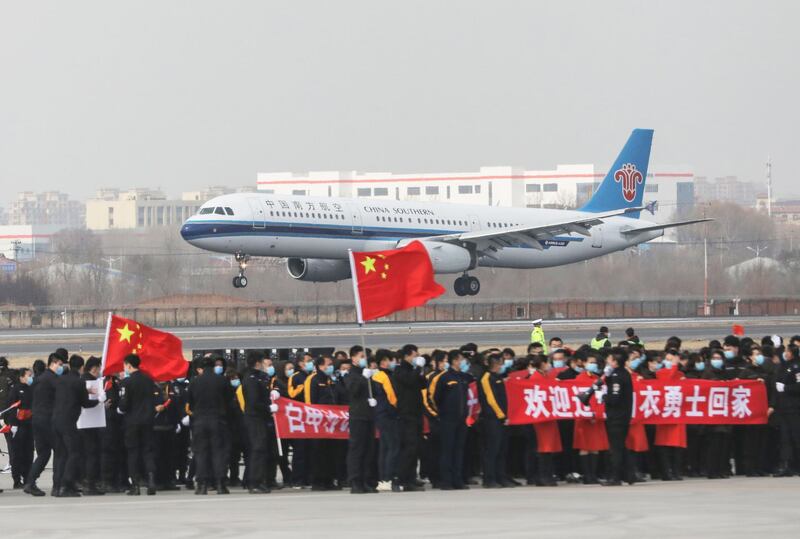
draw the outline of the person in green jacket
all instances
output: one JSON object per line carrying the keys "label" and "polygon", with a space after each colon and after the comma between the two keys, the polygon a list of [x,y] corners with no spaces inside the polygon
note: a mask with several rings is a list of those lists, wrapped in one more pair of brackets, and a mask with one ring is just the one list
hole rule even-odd
{"label": "person in green jacket", "polygon": [[542,326],[542,318],[533,321],[534,328],[531,333],[531,343],[538,343],[542,345],[544,355],[548,355],[548,351],[544,332]]}

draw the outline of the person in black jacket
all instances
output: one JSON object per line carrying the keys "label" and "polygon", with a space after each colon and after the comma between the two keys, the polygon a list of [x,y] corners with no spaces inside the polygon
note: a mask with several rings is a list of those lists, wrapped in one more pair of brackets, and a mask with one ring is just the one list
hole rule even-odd
{"label": "person in black jacket", "polygon": [[[274,484],[280,488],[291,486],[292,476],[292,471],[289,460],[289,441],[282,439],[280,442],[280,452],[278,449],[278,438],[274,435],[270,437],[270,443],[273,444],[270,449],[270,466],[268,470],[268,476],[271,488]],[[288,376],[293,373],[294,365],[288,362],[272,360],[275,368],[275,376],[270,377],[270,389],[271,398],[275,399],[280,398],[288,398]],[[279,466],[281,472],[282,484],[277,484],[277,470]],[[274,433],[274,425],[273,423],[273,435]]]}
{"label": "person in black jacket", "polygon": [[418,350],[415,345],[408,344],[401,349],[400,354],[402,358],[394,373],[393,382],[397,396],[397,410],[399,418],[400,450],[397,467],[398,473],[398,482],[403,491],[413,491],[423,489],[416,477],[417,462],[422,439],[423,413],[422,390],[426,388],[426,381],[423,370],[425,358],[419,357]]}
{"label": "person in black jacket", "polygon": [[[729,459],[732,433],[732,425],[708,425],[706,436],[706,447],[707,455],[706,470],[708,479],[718,479],[730,477]],[[729,375],[725,368],[725,362],[723,350],[713,349],[710,353],[710,361],[704,372],[703,379],[708,380],[729,380]]]}
{"label": "person in black jacket", "polygon": [[[85,495],[103,495],[105,492],[99,488],[98,481],[100,480],[101,458],[101,444],[102,428],[88,428],[79,430],[80,438],[83,450],[83,488],[82,493]],[[81,379],[84,383],[96,381],[99,375],[101,366],[101,359],[91,355],[86,362],[82,372]]]}
{"label": "person in black jacket", "polygon": [[92,408],[100,403],[100,399],[105,400],[101,394],[94,399],[90,399],[85,382],[81,377],[84,365],[84,359],[78,355],[73,355],[69,360],[70,371],[60,379],[56,385],[52,423],[56,441],[55,452],[55,460],[59,463],[56,467],[58,474],[54,476],[53,483],[59,485],[57,497],[77,497],[81,496],[76,483],[80,476],[80,465],[83,454],[81,440],[81,436],[77,427],[77,422],[81,412],[81,408]]}
{"label": "person in black jacket", "polygon": [[[743,440],[742,471],[749,477],[761,477],[767,475],[765,464],[767,460],[767,446],[769,431],[769,425],[748,425],[742,426]],[[773,367],[771,363],[767,362],[761,348],[757,345],[752,345],[744,350],[743,357],[750,364],[740,372],[740,379],[761,380],[765,385],[769,399],[770,393],[774,391],[774,382]]]}
{"label": "person in black jacket", "polygon": [[105,377],[104,386],[104,392],[106,396],[105,408],[106,426],[101,432],[101,467],[102,485],[101,490],[107,493],[118,493],[125,492],[127,488],[127,472],[124,439],[124,418],[118,411],[120,400],[120,373]]}
{"label": "person in black jacket", "polygon": [[775,477],[786,477],[794,475],[798,470],[793,471],[790,467],[792,460],[797,467],[800,463],[800,358],[800,351],[796,345],[792,344],[786,346],[782,354],[782,362],[778,367],[775,379],[774,412],[778,419],[780,431],[780,462]]}
{"label": "person in black jacket", "polygon": [[344,379],[343,384],[346,390],[349,404],[349,434],[347,460],[348,477],[352,494],[373,493],[377,493],[375,426],[373,410],[377,404],[370,391],[370,379],[373,373],[368,367],[368,362],[362,347],[357,346],[350,349],[352,365],[350,372]]}
{"label": "person in black jacket", "polygon": [[126,494],[133,496],[139,495],[143,468],[147,479],[147,495],[155,495],[157,488],[155,478],[156,469],[153,427],[155,415],[164,411],[164,405],[159,403],[159,389],[149,377],[139,370],[140,358],[133,353],[124,358],[125,377],[120,385],[120,395],[118,411],[124,415],[124,437],[127,453],[128,473],[132,483]]}
{"label": "person in black jacket", "polygon": [[605,486],[618,486],[622,484],[622,479],[631,475],[624,472],[627,452],[625,443],[629,428],[632,413],[633,391],[632,380],[629,372],[625,367],[628,357],[627,352],[621,348],[612,348],[606,359],[606,366],[605,377],[598,379],[597,387],[604,382],[608,389],[605,397],[606,427],[609,443],[611,469],[608,480],[601,484]]}
{"label": "person in black jacket", "polygon": [[265,372],[263,355],[257,351],[252,351],[247,354],[246,362],[248,370],[245,374],[241,387],[242,392],[241,399],[243,406],[243,423],[247,438],[247,471],[246,476],[249,494],[265,494],[270,492],[267,476],[269,461],[268,435],[267,431],[268,423],[272,416],[272,405],[270,399],[269,379]]}
{"label": "person in black jacket", "polygon": [[191,420],[193,453],[196,464],[196,495],[207,495],[208,485],[212,481],[216,484],[217,494],[230,494],[225,484],[225,478],[227,463],[224,436],[226,432],[224,421],[233,394],[230,386],[224,376],[215,373],[214,357],[204,357],[198,370],[199,376],[194,377],[189,384],[187,405]]}
{"label": "person in black jacket", "polygon": [[504,381],[501,372],[504,366],[504,358],[495,354],[488,357],[488,370],[481,377],[478,384],[479,397],[481,406],[481,421],[484,437],[482,446],[483,454],[483,488],[500,488],[503,483],[507,483],[505,476],[505,452],[507,441],[507,437],[505,424],[507,420],[507,401]]}
{"label": "person in black jacket", "polygon": [[9,448],[13,489],[21,489],[30,473],[30,469],[33,461],[34,448],[31,416],[31,411],[33,396],[31,385],[33,381],[33,372],[29,369],[23,368],[18,371],[17,381],[9,393],[7,402],[3,408],[20,401],[19,407],[8,411],[3,418],[5,422],[11,426],[11,442]]}
{"label": "person in black jacket", "polygon": [[[54,353],[48,357],[47,368],[42,375],[35,378],[32,390],[33,394],[32,417],[33,433],[36,452],[36,458],[31,468],[30,476],[26,480],[24,492],[36,496],[45,496],[44,492],[37,487],[36,482],[50,459],[52,451],[55,445],[55,437],[52,426],[52,419],[56,387],[58,378],[64,371],[62,356]],[[53,483],[53,495],[57,494],[59,485]],[[60,475],[54,463],[53,477]]]}
{"label": "person in black jacket", "polygon": [[448,354],[448,363],[450,368],[443,373],[437,383],[432,396],[436,405],[438,413],[441,441],[441,447],[439,467],[440,478],[439,489],[444,490],[459,490],[469,488],[464,484],[462,471],[467,430],[466,420],[468,413],[467,401],[468,381],[466,372],[470,369],[470,363],[459,350],[451,350]]}
{"label": "person in black jacket", "polygon": [[[335,470],[334,453],[335,449],[334,439],[311,439],[311,476],[312,490],[321,491],[338,490],[342,487],[334,485]],[[304,386],[305,404],[313,404],[331,405],[336,403],[332,378],[334,369],[332,360],[330,356],[322,355],[315,360],[315,371],[305,378]]]}

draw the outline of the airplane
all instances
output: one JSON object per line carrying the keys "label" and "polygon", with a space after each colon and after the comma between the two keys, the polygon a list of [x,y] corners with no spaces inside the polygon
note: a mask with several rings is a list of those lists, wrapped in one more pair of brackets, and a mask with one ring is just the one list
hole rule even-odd
{"label": "airplane", "polygon": [[521,269],[532,269],[565,265],[626,249],[662,236],[665,229],[704,222],[711,219],[698,219],[661,224],[640,219],[643,209],[654,213],[655,202],[643,205],[653,130],[634,129],[613,165],[589,201],[577,210],[499,207],[368,199],[332,198],[256,193],[238,193],[216,197],[203,204],[197,214],[185,220],[180,232],[185,241],[204,250],[233,255],[239,266],[238,275],[233,278],[233,287],[247,287],[246,267],[250,257],[286,257],[289,276],[302,281],[333,282],[350,278],[349,251],[360,252],[399,248],[416,239],[427,248],[435,274],[462,274],[455,280],[454,291],[458,296],[475,295],[480,292],[480,281],[468,273],[480,266]]}

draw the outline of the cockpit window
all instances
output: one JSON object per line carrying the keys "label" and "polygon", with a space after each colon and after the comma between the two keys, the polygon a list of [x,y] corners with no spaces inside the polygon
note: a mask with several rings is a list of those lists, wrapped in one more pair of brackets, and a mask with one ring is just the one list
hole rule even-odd
{"label": "cockpit window", "polygon": [[222,207],[216,207],[214,211],[215,214],[221,215],[225,215],[225,212]]}
{"label": "cockpit window", "polygon": [[199,212],[200,215],[205,215],[210,214],[214,212],[214,208],[212,207],[204,207],[206,208],[201,208]]}
{"label": "cockpit window", "polygon": [[234,215],[232,208],[228,207],[226,207],[224,208],[227,215],[232,216]]}

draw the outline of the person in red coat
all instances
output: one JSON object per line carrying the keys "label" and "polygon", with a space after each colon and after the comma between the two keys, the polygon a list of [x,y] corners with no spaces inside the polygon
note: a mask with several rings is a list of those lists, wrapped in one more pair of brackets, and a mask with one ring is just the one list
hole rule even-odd
{"label": "person in red coat", "polygon": [[[562,445],[557,421],[547,421],[545,422],[534,423],[537,443],[537,473],[536,486],[558,486],[555,480],[554,455],[562,452]],[[535,370],[530,379],[544,381],[549,380],[550,363],[546,356],[536,356],[531,363]]]}
{"label": "person in red coat", "polygon": [[[583,484],[599,484],[596,473],[598,464],[599,452],[609,450],[609,445],[604,420],[595,417],[590,418],[575,418],[573,445],[574,449],[578,450],[583,474]],[[585,361],[585,370],[574,379],[587,387],[597,382],[601,370],[596,357],[589,355]]]}
{"label": "person in red coat", "polygon": [[[669,424],[667,425],[657,425],[654,444],[657,448],[662,471],[662,481],[682,480],[681,469],[682,454],[687,446],[686,424]],[[669,381],[685,379],[685,376],[679,367],[680,355],[676,349],[670,349],[666,351],[662,368],[657,371],[655,379]]]}
{"label": "person in red coat", "polygon": [[[626,449],[628,449],[631,459],[631,466],[626,466],[626,470],[630,473],[630,477],[625,480],[630,483],[647,481],[639,472],[639,462],[642,458],[649,450],[649,446],[645,426],[643,423],[631,422],[626,440]],[[630,373],[634,384],[644,378],[635,370],[640,366],[642,358],[634,358],[626,367]]]}

